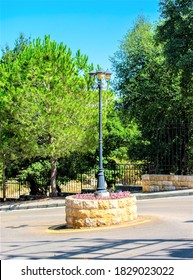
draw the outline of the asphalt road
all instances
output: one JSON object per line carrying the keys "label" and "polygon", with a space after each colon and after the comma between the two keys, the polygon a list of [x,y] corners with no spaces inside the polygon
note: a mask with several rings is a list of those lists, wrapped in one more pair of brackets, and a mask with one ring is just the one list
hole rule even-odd
{"label": "asphalt road", "polygon": [[147,260],[168,259],[193,259],[193,196],[187,197],[179,197],[142,200],[138,201],[138,213],[141,219],[132,224],[122,227],[109,228],[93,230],[89,231],[81,230],[70,231],[66,230],[60,231],[52,231],[48,230],[51,226],[65,224],[65,208],[63,207],[45,209],[23,210],[1,212],[1,260],[12,259],[87,259],[106,259],[110,260],[117,259]]}

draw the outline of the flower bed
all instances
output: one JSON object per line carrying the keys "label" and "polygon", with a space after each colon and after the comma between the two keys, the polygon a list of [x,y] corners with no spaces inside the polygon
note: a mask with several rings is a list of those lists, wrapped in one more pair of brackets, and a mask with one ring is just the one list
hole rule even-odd
{"label": "flower bed", "polygon": [[128,191],[124,191],[126,192],[118,192],[116,193],[110,192],[108,196],[104,197],[105,196],[97,196],[93,193],[80,194],[76,194],[75,197],[77,199],[86,199],[93,200],[97,199],[101,200],[102,198],[102,200],[117,199],[128,197],[132,196],[130,192]]}
{"label": "flower bed", "polygon": [[95,197],[93,194],[89,194],[70,196],[66,198],[66,222],[68,226],[73,228],[90,227],[97,227],[118,224],[136,219],[137,219],[137,214],[136,197],[128,192],[122,193],[112,193],[106,198]]}

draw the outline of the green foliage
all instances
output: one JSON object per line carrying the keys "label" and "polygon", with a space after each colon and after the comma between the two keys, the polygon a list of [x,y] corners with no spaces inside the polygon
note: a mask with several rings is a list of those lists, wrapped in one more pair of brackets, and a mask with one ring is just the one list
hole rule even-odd
{"label": "green foliage", "polygon": [[177,0],[173,1],[164,0],[160,1],[161,11],[161,16],[163,20],[160,23],[157,28],[157,34],[159,42],[162,42],[164,47],[164,53],[171,68],[182,69],[186,69],[186,71],[192,73],[193,71],[193,32],[192,34],[193,26],[193,4],[192,0]]}
{"label": "green foliage", "polygon": [[181,88],[183,95],[188,96],[192,95],[193,69],[193,10],[193,4],[192,0],[173,0],[175,1],[167,0],[160,1],[161,11],[161,16],[163,20],[160,23],[157,27],[157,41],[162,43],[165,57],[170,68],[177,73],[180,73],[181,81]]}
{"label": "green foliage", "polygon": [[[3,166],[1,162],[0,163],[0,182],[2,182],[2,172]],[[0,183],[0,185],[1,185],[1,184]]]}
{"label": "green foliage", "polygon": [[25,38],[24,34],[21,33],[18,39],[16,39],[14,48],[11,50],[8,45],[4,48],[6,49],[2,49],[2,56],[1,60],[2,62],[9,61],[14,61],[17,57],[20,52],[21,52],[30,44],[31,40],[30,38]]}
{"label": "green foliage", "polygon": [[126,128],[133,122],[136,132],[128,137],[128,141],[127,150],[129,159],[136,160],[140,160],[154,161],[157,153],[156,138],[156,130],[165,126],[171,121],[181,119],[186,120],[187,114],[190,114],[190,105],[187,112],[188,102],[191,102],[191,98],[185,100],[181,88],[182,86],[180,73],[175,73],[165,59],[164,45],[155,43],[155,30],[151,24],[142,17],[140,17],[124,38],[119,49],[111,60],[116,74],[115,87],[120,97],[120,111],[122,115],[123,122]]}
{"label": "green foliage", "polygon": [[[56,189],[56,163],[58,159],[68,156],[73,152],[80,150],[83,152],[92,152],[96,149],[98,132],[98,91],[90,91],[92,83],[88,73],[93,68],[93,64],[88,64],[88,56],[82,55],[79,50],[73,57],[71,50],[64,45],[51,40],[49,36],[45,36],[43,40],[39,38],[27,45],[23,44],[24,39],[20,40],[18,44],[15,48],[17,55],[13,57],[13,52],[6,52],[0,65],[1,89],[1,107],[0,111],[1,117],[1,122],[0,133],[3,150],[1,158],[6,155],[6,159],[27,158],[45,158],[50,157],[51,161],[51,183],[53,194]],[[104,91],[103,98],[105,102],[103,107],[104,123],[113,99],[114,98],[112,92]]]}
{"label": "green foliage", "polygon": [[104,163],[107,164],[113,162],[125,162],[128,160],[127,151],[131,141],[134,141],[138,133],[138,131],[136,125],[132,122],[126,125],[125,125],[121,119],[120,113],[118,109],[115,105],[115,109],[113,110],[109,113],[106,125],[106,132],[104,137],[103,146]]}
{"label": "green foliage", "polygon": [[58,165],[57,180],[58,184],[62,183],[66,180],[72,179],[76,179],[77,178],[77,174],[82,173],[91,169],[95,167],[96,163],[96,157],[95,153],[93,153],[89,152],[85,153],[79,150],[79,151],[72,152],[69,156],[64,157],[58,160]]}
{"label": "green foliage", "polygon": [[[119,91],[122,98],[122,108],[125,112],[123,116],[127,116],[130,120],[134,118],[141,126],[154,124],[160,120],[160,118],[167,118],[171,117],[171,111],[173,111],[174,105],[178,112],[181,105],[179,101],[180,97],[179,86],[179,79],[173,75],[170,70],[166,66],[161,46],[156,46],[154,39],[155,34],[151,25],[143,18],[139,18],[132,30],[129,31],[121,45],[119,51],[115,55],[112,61],[116,74],[117,79],[116,84],[116,89]],[[174,83],[170,83],[172,79]],[[120,54],[122,58],[120,61]]]}
{"label": "green foliage", "polygon": [[46,194],[46,191],[49,190],[49,186],[50,184],[49,180],[50,174],[50,162],[47,160],[41,160],[36,162],[35,162],[28,165],[27,168],[24,169],[19,172],[18,177],[21,181],[26,181],[30,183],[31,193],[32,194]]}

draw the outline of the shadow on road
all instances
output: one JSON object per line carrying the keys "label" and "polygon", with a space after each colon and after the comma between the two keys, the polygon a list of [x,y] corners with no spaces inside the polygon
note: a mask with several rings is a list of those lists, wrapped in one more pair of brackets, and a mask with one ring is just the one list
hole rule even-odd
{"label": "shadow on road", "polygon": [[114,260],[118,259],[127,260],[137,260],[170,259],[193,259],[193,239],[172,239],[174,240],[166,239],[128,239],[120,240],[122,239],[90,238],[66,238],[55,241],[46,240],[42,241],[37,241],[19,242],[15,241],[14,243],[4,242],[0,244],[8,249],[2,250],[1,259],[101,259]]}

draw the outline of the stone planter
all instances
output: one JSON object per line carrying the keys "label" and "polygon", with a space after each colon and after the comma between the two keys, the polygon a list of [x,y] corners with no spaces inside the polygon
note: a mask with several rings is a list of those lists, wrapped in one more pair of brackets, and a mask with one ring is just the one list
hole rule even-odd
{"label": "stone planter", "polygon": [[95,199],[91,200],[87,199],[78,199],[73,196],[66,197],[66,220],[67,226],[74,228],[89,227],[96,227],[113,225],[137,219],[137,215],[136,196],[132,195],[124,198],[114,199]]}

